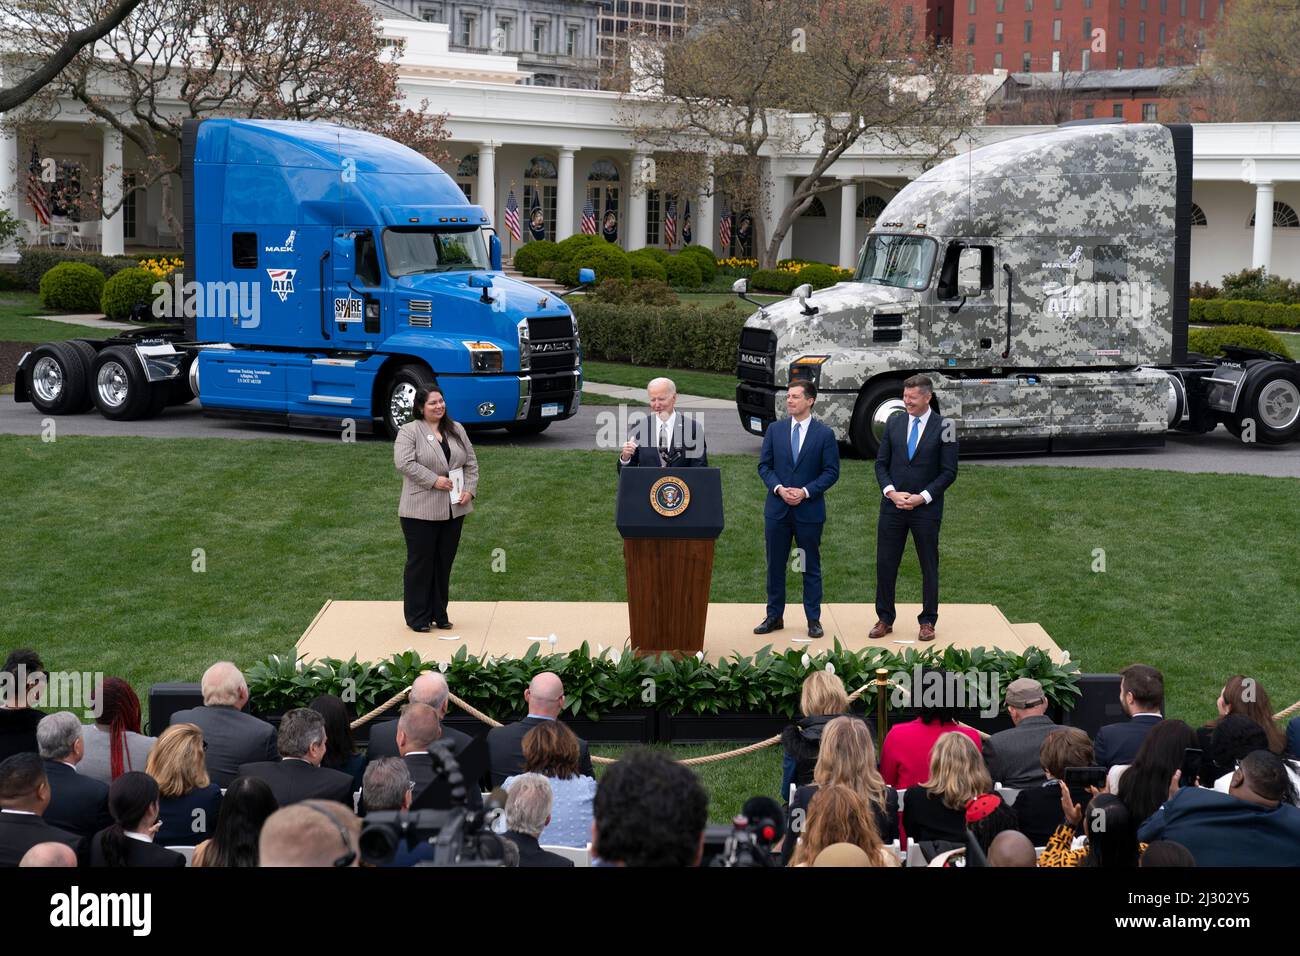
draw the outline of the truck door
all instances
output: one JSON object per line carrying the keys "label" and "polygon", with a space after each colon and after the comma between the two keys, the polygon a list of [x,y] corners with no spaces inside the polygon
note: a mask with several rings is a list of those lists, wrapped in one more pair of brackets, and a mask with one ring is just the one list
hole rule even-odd
{"label": "truck door", "polygon": [[357,231],[339,231],[335,233],[332,250],[334,280],[330,305],[331,340],[337,348],[358,349],[373,349],[383,337],[384,294],[375,237],[371,230]]}
{"label": "truck door", "polygon": [[[928,318],[922,340],[922,353],[932,355],[938,368],[984,368],[996,364],[993,360],[998,342],[997,335],[999,308],[995,246],[976,240],[952,240],[945,250],[933,301],[927,308]],[[963,290],[961,270],[963,250],[969,250],[965,258],[967,287]],[[978,278],[977,289],[971,283]]]}

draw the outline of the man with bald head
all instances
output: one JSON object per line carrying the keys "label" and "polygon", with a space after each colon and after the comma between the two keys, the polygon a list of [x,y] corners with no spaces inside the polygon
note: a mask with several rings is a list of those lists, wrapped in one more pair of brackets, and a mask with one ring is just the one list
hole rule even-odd
{"label": "man with bald head", "polygon": [[359,865],[359,850],[360,820],[349,810],[335,802],[312,799],[300,802],[280,809],[267,818],[259,836],[259,867],[351,867]]}
{"label": "man with bald head", "polygon": [[1031,840],[1018,830],[1004,830],[995,837],[990,845],[987,858],[989,867],[1006,867],[1033,868],[1037,866],[1037,860],[1035,848]]}
{"label": "man with bald head", "polygon": [[[487,741],[490,756],[491,782],[494,787],[500,786],[507,777],[525,772],[523,752],[523,738],[528,731],[544,722],[556,720],[564,707],[564,690],[560,678],[552,672],[542,672],[534,677],[524,695],[528,715],[524,719],[489,731]],[[579,738],[580,752],[579,774],[594,777],[587,742]]]}
{"label": "man with bald head", "polygon": [[202,678],[203,706],[174,713],[169,721],[171,725],[190,723],[200,727],[206,747],[205,757],[209,778],[223,788],[228,787],[235,777],[241,764],[279,760],[276,730],[269,723],[242,711],[249,699],[249,691],[242,672],[232,662],[218,662],[207,669]]}
{"label": "man with bald head", "polygon": [[66,844],[54,842],[49,842],[36,845],[29,849],[18,864],[19,868],[75,868],[78,864],[76,854],[72,848]]}
{"label": "man with bald head", "polygon": [[[423,673],[413,682],[408,702],[430,705],[436,713],[442,730],[440,739],[451,749],[453,755],[458,756],[469,746],[473,738],[468,734],[446,725],[445,721],[449,705],[449,688],[445,677],[437,671]],[[371,723],[370,734],[366,748],[368,759],[372,761],[380,758],[400,756],[396,739],[398,720]]]}
{"label": "man with bald head", "polygon": [[[396,742],[400,756],[408,770],[413,784],[412,805],[417,809],[445,809],[451,806],[450,783],[444,778],[440,778],[441,761],[435,762],[430,752],[436,747],[446,747],[442,742],[443,729],[437,711],[427,703],[409,703],[404,707],[397,723]],[[467,806],[472,810],[481,809],[482,799],[477,777],[484,761],[457,760],[465,784]]]}
{"label": "man with bald head", "polygon": [[617,462],[619,472],[626,466],[643,467],[707,467],[707,451],[703,427],[697,417],[683,415],[675,412],[676,386],[671,379],[660,377],[647,384],[647,395],[650,412],[648,416],[639,416],[629,422],[629,434]]}

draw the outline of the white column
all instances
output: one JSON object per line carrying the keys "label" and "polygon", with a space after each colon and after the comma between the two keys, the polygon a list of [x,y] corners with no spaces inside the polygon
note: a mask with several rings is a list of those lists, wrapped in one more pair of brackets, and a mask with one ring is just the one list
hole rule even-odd
{"label": "white column", "polygon": [[559,147],[557,153],[556,241],[560,241],[574,234],[574,165],[575,148]]}
{"label": "white column", "polygon": [[482,207],[492,225],[496,227],[495,204],[496,196],[495,151],[498,144],[493,141],[480,144],[478,152],[478,172],[476,186],[476,194],[477,204]]}
{"label": "white column", "polygon": [[[115,129],[106,128],[104,132],[102,156],[103,204],[106,210],[114,206],[122,199],[123,167],[122,135]],[[120,208],[112,217],[104,217],[101,224],[102,252],[105,256],[124,254],[123,214]]]}
{"label": "white column", "polygon": [[[18,145],[16,135],[0,129],[0,209],[6,210],[16,219],[21,221],[20,208],[21,197],[19,183],[20,179],[17,166],[18,160]],[[0,262],[16,262],[18,258],[17,248],[12,241],[0,245]]]}
{"label": "white column", "polygon": [[712,194],[714,186],[713,168],[711,160],[706,166],[703,192],[697,198],[697,203],[694,215],[694,242],[718,253],[718,245],[716,231],[714,227],[714,203]]}
{"label": "white column", "polygon": [[1270,181],[1258,181],[1256,186],[1255,221],[1253,236],[1252,268],[1263,267],[1266,271],[1270,268],[1273,225],[1274,184]]}
{"label": "white column", "polygon": [[[769,160],[767,189],[768,193],[768,209],[763,239],[763,247],[755,246],[755,256],[761,260],[765,249],[773,234],[777,223],[783,211],[793,196],[793,182],[789,176],[774,173]],[[794,228],[793,223],[785,236],[778,250],[777,259],[790,258]]]}
{"label": "white column", "polygon": [[644,152],[634,152],[632,156],[632,183],[629,208],[626,220],[626,250],[631,251],[645,247],[646,233],[648,218],[648,200],[647,191],[653,184],[645,182],[645,165],[651,154]]}
{"label": "white column", "polygon": [[840,268],[854,268],[856,264],[856,217],[858,186],[855,181],[842,182],[840,200],[839,263]]}

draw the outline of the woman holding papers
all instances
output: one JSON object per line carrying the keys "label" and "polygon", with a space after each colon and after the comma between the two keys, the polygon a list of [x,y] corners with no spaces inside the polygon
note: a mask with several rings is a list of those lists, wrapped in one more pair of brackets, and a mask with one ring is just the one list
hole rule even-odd
{"label": "woman holding papers", "polygon": [[416,391],[414,402],[415,418],[400,428],[394,446],[394,464],[404,477],[399,506],[399,516],[408,549],[404,575],[404,612],[407,625],[417,632],[452,628],[447,612],[450,573],[458,545],[464,515],[472,511],[478,478],[476,455],[463,427],[450,417],[442,391],[437,385]]}

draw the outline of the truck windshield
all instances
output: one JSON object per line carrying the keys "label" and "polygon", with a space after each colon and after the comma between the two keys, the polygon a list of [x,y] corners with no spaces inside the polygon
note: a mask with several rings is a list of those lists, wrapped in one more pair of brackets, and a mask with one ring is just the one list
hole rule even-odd
{"label": "truck windshield", "polygon": [[394,277],[425,273],[478,270],[489,268],[488,256],[481,231],[477,229],[452,231],[423,228],[389,228],[383,232],[383,245],[389,273]]}
{"label": "truck windshield", "polygon": [[856,281],[924,291],[929,284],[937,249],[936,241],[928,237],[893,235],[873,235],[868,237],[855,277]]}

